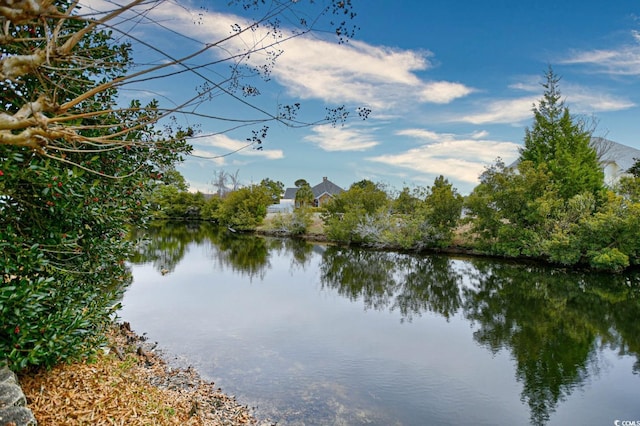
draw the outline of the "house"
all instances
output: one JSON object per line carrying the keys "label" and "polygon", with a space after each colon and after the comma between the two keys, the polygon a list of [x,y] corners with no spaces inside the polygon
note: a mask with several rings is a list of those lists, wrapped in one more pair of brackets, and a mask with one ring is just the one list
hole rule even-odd
{"label": "house", "polygon": [[[313,205],[316,207],[321,207],[336,195],[344,191],[342,188],[330,181],[327,177],[323,177],[323,181],[311,188],[313,193],[314,199]],[[299,188],[287,188],[284,193],[283,200],[295,200],[296,194]]]}
{"label": "house", "polygon": [[605,176],[605,183],[610,186],[614,184],[623,176],[628,174],[627,172],[633,165],[636,159],[640,159],[640,150],[606,139],[598,137],[594,137],[591,141],[591,146],[595,149]]}
{"label": "house", "polygon": [[274,204],[267,206],[267,213],[292,213],[294,209],[294,200],[290,199],[280,199],[279,204]]}
{"label": "house", "polygon": [[[605,184],[612,187],[623,175],[628,175],[627,171],[632,167],[636,159],[640,159],[640,150],[632,147],[625,145],[600,137],[593,137],[590,143],[591,147],[596,151],[597,157],[604,173]],[[515,169],[521,159],[518,159],[508,166]]]}

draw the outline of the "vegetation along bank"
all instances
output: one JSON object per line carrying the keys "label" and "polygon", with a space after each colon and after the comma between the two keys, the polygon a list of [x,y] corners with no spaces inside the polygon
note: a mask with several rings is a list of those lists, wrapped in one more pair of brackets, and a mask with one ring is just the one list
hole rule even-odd
{"label": "vegetation along bank", "polygon": [[290,211],[273,214],[265,221],[269,205],[280,200],[285,185],[266,178],[259,184],[232,190],[220,184],[218,193],[211,196],[188,192],[178,173],[173,181],[156,189],[149,200],[154,217],[160,219],[195,219],[212,221],[236,231],[257,231],[283,235],[321,237],[333,242],[379,248],[420,251],[431,250],[464,252],[509,258],[533,259],[569,267],[587,267],[595,270],[619,272],[640,264],[640,160],[635,158],[632,166],[606,185],[604,172],[607,150],[613,146],[612,142],[593,137],[585,122],[571,115],[561,99],[557,77],[550,68],[545,76],[544,93],[535,109],[532,127],[526,130],[519,160],[510,166],[497,159],[480,177],[480,182],[470,194],[463,198],[444,176],[438,176],[431,187],[405,187],[399,192],[367,180],[354,183],[347,190],[332,195],[319,206],[307,182],[302,179],[296,182],[297,192],[292,204]]}
{"label": "vegetation along bank", "polygon": [[[132,47],[106,23],[129,10],[119,6],[99,20],[80,14],[76,2],[54,1],[13,2],[0,10],[3,33],[2,69],[3,109],[0,113],[0,248],[2,255],[0,293],[0,355],[13,371],[33,372],[80,360],[91,359],[108,340],[121,296],[132,278],[125,262],[134,244],[126,238],[130,226],[143,226],[151,219],[192,219],[213,221],[235,232],[265,230],[292,236],[316,234],[336,243],[407,250],[441,250],[457,247],[488,255],[537,259],[565,266],[583,266],[606,271],[619,271],[640,264],[640,162],[636,159],[632,167],[613,182],[604,182],[603,162],[607,144],[597,143],[587,122],[570,114],[561,97],[557,77],[550,68],[545,76],[544,93],[534,110],[532,127],[526,130],[519,161],[509,166],[498,160],[486,169],[472,193],[464,197],[441,175],[428,187],[394,189],[363,179],[345,190],[317,200],[309,183],[299,179],[292,211],[277,214],[267,225],[264,221],[269,207],[281,201],[284,185],[267,177],[258,185],[226,187],[224,172],[216,181],[218,192],[211,196],[191,192],[175,167],[192,149],[188,142],[198,131],[167,119],[172,112],[188,112],[163,109],[157,100],[124,102],[117,96],[120,87],[158,69],[134,63]],[[297,103],[264,119],[298,126]],[[336,1],[322,13],[350,16],[350,2]],[[206,102],[217,91],[205,81],[193,98]],[[346,111],[338,107],[319,122],[328,123],[347,117]],[[259,146],[266,134],[266,127],[247,138],[251,146]],[[339,19],[333,31],[348,37],[349,25]],[[259,2],[237,1],[233,5],[259,7]],[[238,85],[250,94],[258,94],[254,87]],[[131,0],[131,8],[145,3],[139,0]],[[178,59],[161,66],[181,65]]]}

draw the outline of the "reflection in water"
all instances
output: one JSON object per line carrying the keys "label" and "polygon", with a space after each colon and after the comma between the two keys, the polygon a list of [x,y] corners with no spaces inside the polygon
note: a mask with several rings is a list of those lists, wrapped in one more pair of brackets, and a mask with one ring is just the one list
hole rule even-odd
{"label": "reflection in water", "polygon": [[269,249],[264,239],[245,234],[232,233],[227,228],[215,226],[205,222],[188,222],[186,223],[158,222],[151,225],[148,230],[133,230],[129,239],[138,242],[138,251],[130,260],[133,264],[152,263],[156,269],[164,274],[173,272],[176,266],[184,257],[187,252],[188,245],[192,243],[198,244],[209,243],[212,250],[210,256],[222,267],[230,267],[235,271],[250,277],[262,277],[265,270],[269,268],[268,255]]}
{"label": "reflection in water", "polygon": [[347,299],[364,303],[364,309],[399,313],[401,322],[410,322],[427,313],[438,315],[449,321],[456,316],[464,317],[473,325],[475,341],[494,355],[504,350],[509,352],[515,364],[515,377],[522,386],[521,400],[528,405],[531,424],[546,424],[561,403],[599,372],[599,356],[604,349],[611,349],[619,354],[637,358],[632,373],[640,374],[640,280],[637,274],[609,276],[571,272],[539,266],[523,265],[476,259],[462,261],[443,256],[422,256],[308,244],[300,240],[265,238],[237,234],[203,224],[192,226],[166,226],[152,229],[137,255],[131,261],[135,263],[151,262],[157,270],[173,270],[187,252],[190,243],[205,244],[208,256],[221,269],[229,268],[245,277],[262,279],[271,266],[271,256],[288,254],[291,270],[307,268],[314,256],[320,256],[320,287],[325,292],[334,292]]}
{"label": "reflection in water", "polygon": [[616,327],[612,315],[621,311],[631,315],[622,322],[630,325],[640,316],[638,286],[628,287],[624,281],[638,277],[584,275],[538,267],[529,267],[475,260],[470,263],[467,273],[474,285],[465,291],[464,315],[480,326],[474,335],[476,340],[494,352],[504,348],[510,350],[517,364],[516,375],[524,387],[521,398],[529,404],[532,423],[543,424],[548,421],[557,404],[582,385],[597,368],[597,350],[608,345],[612,348],[635,348],[629,353],[638,356],[638,333],[631,335]]}
{"label": "reflection in water", "polygon": [[399,309],[403,320],[409,320],[426,312],[434,312],[448,319],[457,312],[461,305],[461,297],[460,284],[463,276],[456,271],[451,260],[443,256],[433,256],[429,257],[367,250],[356,248],[346,248],[330,247],[323,255],[321,269],[323,286],[334,289],[340,294],[353,301],[362,299],[366,309]]}

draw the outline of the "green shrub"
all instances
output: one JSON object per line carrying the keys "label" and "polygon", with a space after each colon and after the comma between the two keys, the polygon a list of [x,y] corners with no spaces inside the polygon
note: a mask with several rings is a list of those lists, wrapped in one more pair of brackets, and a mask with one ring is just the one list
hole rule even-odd
{"label": "green shrub", "polygon": [[274,217],[272,226],[275,231],[289,235],[301,235],[305,234],[312,223],[312,212],[310,208],[303,207],[295,209],[292,213],[279,213]]}
{"label": "green shrub", "polygon": [[255,230],[257,226],[261,224],[267,213],[267,206],[271,204],[271,195],[264,186],[254,185],[249,187],[241,188],[228,194],[223,200],[218,209],[218,219],[221,224],[240,231],[246,231]]}
{"label": "green shrub", "polygon": [[599,250],[590,252],[588,254],[589,262],[590,266],[596,269],[617,272],[621,271],[629,266],[629,257],[616,248],[604,248]]}

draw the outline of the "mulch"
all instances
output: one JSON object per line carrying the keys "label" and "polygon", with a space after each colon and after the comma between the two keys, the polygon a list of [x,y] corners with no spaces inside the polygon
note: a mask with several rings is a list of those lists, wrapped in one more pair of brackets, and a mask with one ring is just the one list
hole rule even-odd
{"label": "mulch", "polygon": [[233,425],[271,425],[266,421],[260,421],[253,416],[247,406],[242,405],[209,382],[204,381],[193,368],[171,368],[148,341],[132,332],[128,323],[114,325],[108,334],[109,346],[92,360],[70,364],[61,364],[49,370],[42,370],[21,374],[19,379],[29,407],[40,425],[125,425],[129,426],[148,425],[184,425],[188,426]]}

